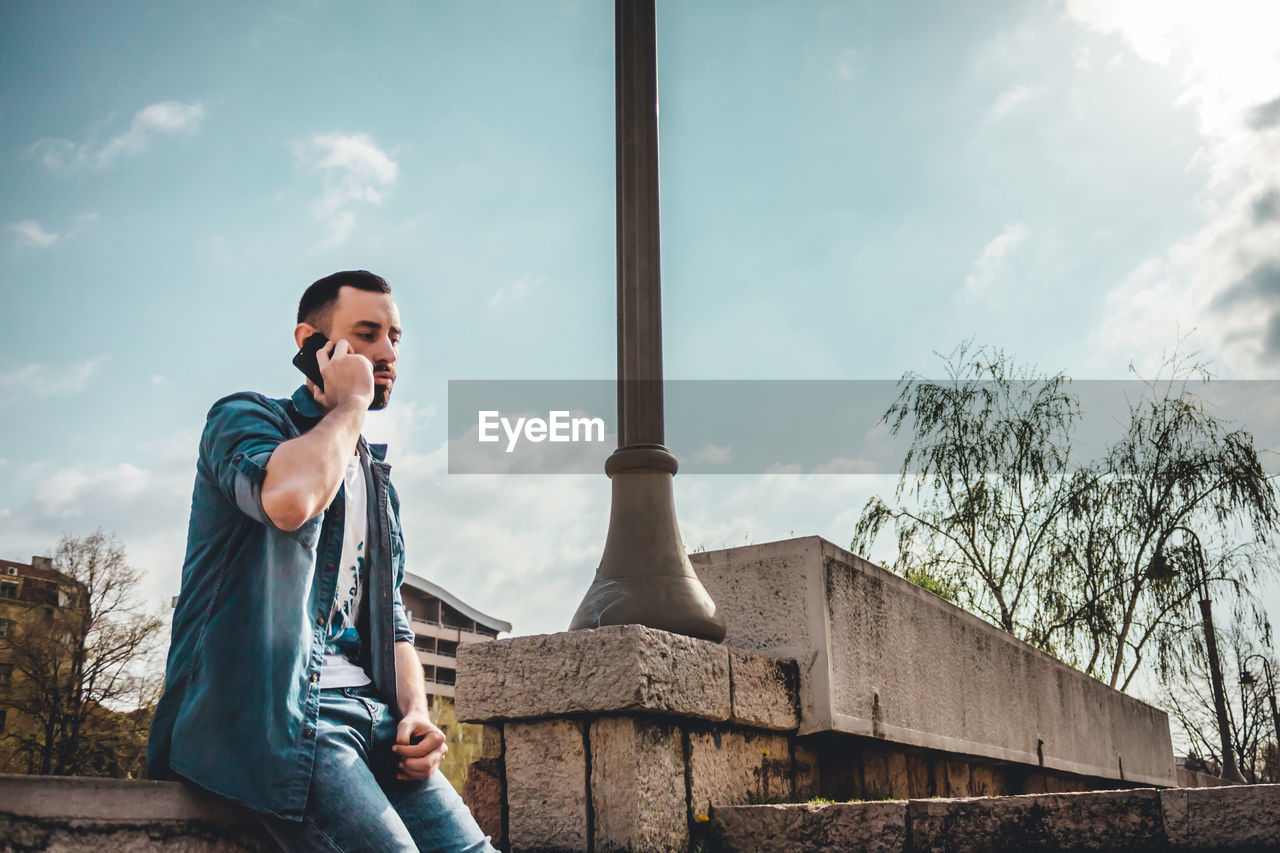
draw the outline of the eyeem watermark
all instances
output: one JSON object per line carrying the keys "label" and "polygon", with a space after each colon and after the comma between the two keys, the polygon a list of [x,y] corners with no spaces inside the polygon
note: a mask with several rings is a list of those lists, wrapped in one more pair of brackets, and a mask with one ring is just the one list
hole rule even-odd
{"label": "eyeem watermark", "polygon": [[517,417],[513,422],[496,410],[484,410],[478,412],[478,441],[488,443],[500,442],[499,428],[505,434],[507,441],[505,452],[512,453],[521,438],[534,443],[549,441],[554,443],[577,442],[605,442],[605,424],[603,419],[598,417],[572,417],[568,410],[549,411],[547,420],[537,417]]}

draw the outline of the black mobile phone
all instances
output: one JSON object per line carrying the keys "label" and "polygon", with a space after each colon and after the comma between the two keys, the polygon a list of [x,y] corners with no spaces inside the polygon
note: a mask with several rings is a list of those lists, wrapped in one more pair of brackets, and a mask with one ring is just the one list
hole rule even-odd
{"label": "black mobile phone", "polygon": [[323,333],[315,332],[306,339],[292,361],[295,366],[323,392],[324,387],[323,378],[320,371],[316,354],[327,345],[328,339]]}

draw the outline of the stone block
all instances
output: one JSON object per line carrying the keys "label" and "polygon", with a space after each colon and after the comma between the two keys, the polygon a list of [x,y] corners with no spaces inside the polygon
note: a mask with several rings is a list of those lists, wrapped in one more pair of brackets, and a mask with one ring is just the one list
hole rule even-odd
{"label": "stone block", "polygon": [[886,753],[877,749],[866,749],[863,754],[863,788],[862,799],[869,800],[885,800],[894,798],[889,776],[888,757]]}
{"label": "stone block", "polygon": [[821,851],[858,850],[879,853],[902,853],[906,848],[906,828],[907,804],[904,800],[870,803],[784,806],[770,805],[714,807],[712,818],[721,847],[727,853],[753,851],[764,853],[793,853],[800,850]]}
{"label": "stone block", "polygon": [[[945,797],[968,797],[971,793],[970,783],[971,779],[970,765],[965,761],[947,759],[941,762],[945,775]],[[939,796],[944,795],[940,789]]]}
{"label": "stone block", "polygon": [[970,795],[977,797],[997,796],[1009,793],[1005,788],[1001,774],[994,768],[984,765],[975,764],[971,767],[970,782]]}
{"label": "stone block", "polygon": [[503,813],[503,807],[505,786],[500,759],[492,758],[483,758],[469,765],[466,780],[463,787],[462,798],[471,811],[482,831],[491,838],[495,847],[506,849],[506,830]]}
{"label": "stone block", "polygon": [[500,725],[483,725],[481,733],[481,746],[480,759],[500,759],[502,755],[502,731]]}
{"label": "stone block", "polygon": [[674,723],[631,717],[603,717],[590,724],[591,796],[596,853],[685,850],[689,844],[689,829],[685,785],[685,765],[681,730]]}
{"label": "stone block", "polygon": [[718,644],[635,625],[623,625],[587,630],[510,638],[484,643],[465,644],[459,648],[456,705],[459,720],[474,722],[531,719],[586,713],[637,712],[722,721],[731,716],[728,649]]}
{"label": "stone block", "polygon": [[1160,792],[1154,789],[1137,790],[964,799],[913,800],[908,803],[909,846],[911,850],[956,853],[976,851],[1148,850],[1165,849]]}
{"label": "stone block", "polygon": [[709,731],[688,731],[691,817],[696,820],[699,815],[708,815],[711,805],[730,805],[787,800],[792,798],[790,742],[786,736],[777,733],[737,729],[717,728]]}
{"label": "stone block", "polygon": [[930,785],[930,779],[929,760],[922,754],[913,752],[906,755],[907,764],[908,786],[907,797],[913,799],[921,799],[934,795]]}
{"label": "stone block", "polygon": [[524,851],[584,851],[588,849],[587,825],[588,797],[586,758],[582,724],[574,720],[545,720],[532,722],[512,722],[504,726],[504,756],[508,817],[507,830],[512,853]]}
{"label": "stone block", "polygon": [[799,724],[798,707],[798,673],[795,661],[729,648],[729,659],[732,687],[731,722],[742,725],[775,730],[795,730]]}
{"label": "stone block", "polygon": [[820,765],[817,753],[806,740],[792,740],[792,776],[794,797],[799,803],[821,796],[820,779]]}
{"label": "stone block", "polygon": [[1280,850],[1280,784],[1165,790],[1159,792],[1165,828],[1171,848],[1190,850]]}

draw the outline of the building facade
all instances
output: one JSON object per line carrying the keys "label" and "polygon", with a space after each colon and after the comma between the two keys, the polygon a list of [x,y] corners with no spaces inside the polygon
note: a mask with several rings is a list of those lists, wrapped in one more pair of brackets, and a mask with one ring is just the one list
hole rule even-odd
{"label": "building facade", "polygon": [[[33,655],[38,652],[39,672],[44,677],[60,672],[68,682],[76,677],[70,661],[75,649],[66,643],[61,631],[50,631],[55,626],[64,627],[86,603],[83,586],[53,569],[51,557],[34,556],[29,564],[0,559],[0,772],[25,772],[27,768],[18,743],[38,722],[29,714],[31,703],[27,683]],[[49,653],[68,659],[49,661]]]}

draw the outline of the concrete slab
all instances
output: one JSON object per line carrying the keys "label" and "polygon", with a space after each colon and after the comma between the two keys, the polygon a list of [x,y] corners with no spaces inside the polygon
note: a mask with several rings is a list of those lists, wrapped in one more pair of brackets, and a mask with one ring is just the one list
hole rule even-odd
{"label": "concrete slab", "polygon": [[898,744],[1142,785],[1177,785],[1167,717],[1163,712],[1106,686],[919,587],[820,538],[810,537],[690,555],[696,571],[728,625],[726,644],[799,662],[800,734],[834,731],[872,737]]}

